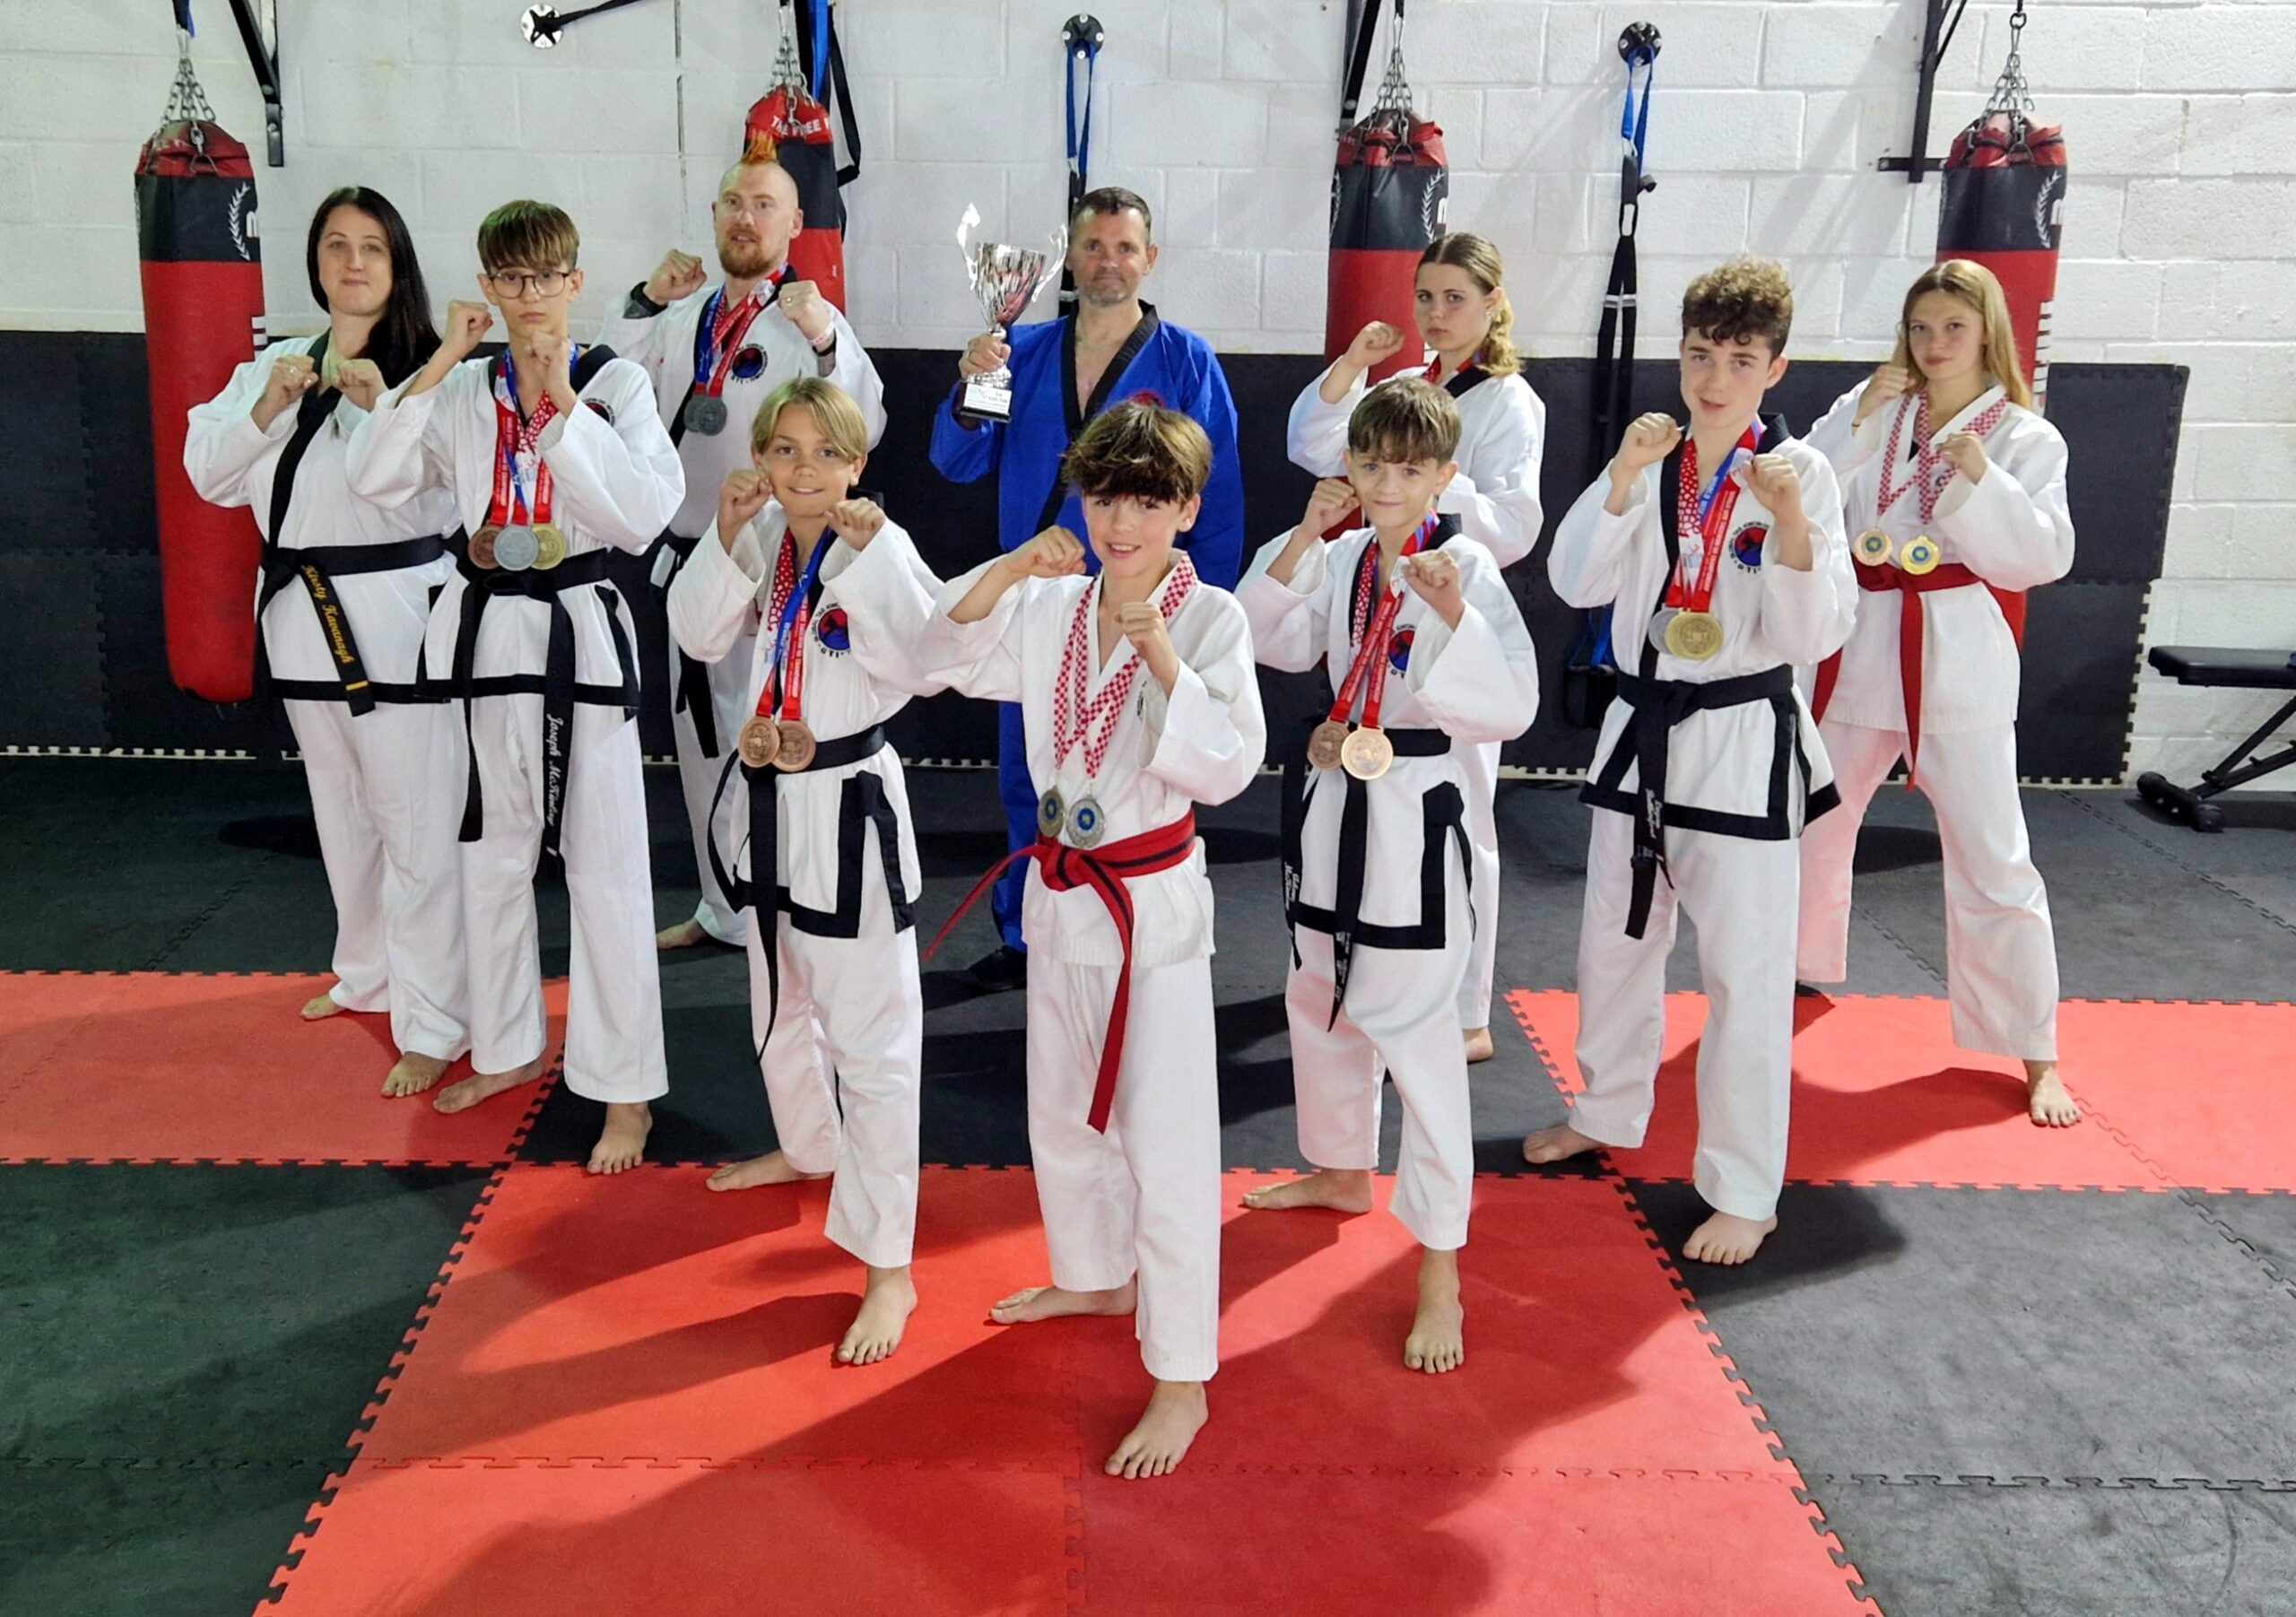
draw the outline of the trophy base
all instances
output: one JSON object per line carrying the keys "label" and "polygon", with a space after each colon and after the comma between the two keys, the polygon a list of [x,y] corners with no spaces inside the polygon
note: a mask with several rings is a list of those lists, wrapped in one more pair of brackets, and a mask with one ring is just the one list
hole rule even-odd
{"label": "trophy base", "polygon": [[960,419],[977,423],[1009,424],[1013,415],[1013,394],[1007,378],[977,378],[965,384],[953,411]]}

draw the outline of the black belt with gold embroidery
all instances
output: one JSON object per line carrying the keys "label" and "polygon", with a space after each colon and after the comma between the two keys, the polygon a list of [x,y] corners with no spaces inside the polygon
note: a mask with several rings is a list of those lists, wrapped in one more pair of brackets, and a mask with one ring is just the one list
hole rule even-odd
{"label": "black belt with gold embroidery", "polygon": [[445,541],[438,535],[390,543],[299,549],[277,548],[265,550],[257,608],[258,624],[268,605],[284,589],[300,579],[313,604],[322,639],[337,672],[333,681],[267,679],[271,692],[283,700],[342,701],[357,716],[371,711],[378,701],[410,703],[440,700],[442,693],[423,689],[420,683],[380,683],[369,679],[349,616],[333,585],[336,578],[392,571],[423,566],[447,553]]}

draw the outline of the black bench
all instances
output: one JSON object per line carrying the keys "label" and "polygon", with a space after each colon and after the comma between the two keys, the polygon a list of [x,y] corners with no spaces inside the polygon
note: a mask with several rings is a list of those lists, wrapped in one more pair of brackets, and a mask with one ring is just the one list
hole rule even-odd
{"label": "black bench", "polygon": [[[2140,775],[2136,785],[2144,799],[2204,832],[2222,830],[2222,811],[2207,799],[2296,762],[2296,743],[2268,755],[2257,756],[2257,749],[2296,713],[2295,693],[2276,712],[2191,787],[2179,786],[2154,771]],[[2296,655],[2274,650],[2187,647],[2155,647],[2147,654],[2149,665],[2184,685],[2296,691]]]}

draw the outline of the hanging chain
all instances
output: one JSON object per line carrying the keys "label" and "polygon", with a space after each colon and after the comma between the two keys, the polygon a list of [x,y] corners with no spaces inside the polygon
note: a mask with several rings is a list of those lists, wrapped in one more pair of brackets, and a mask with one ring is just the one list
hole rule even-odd
{"label": "hanging chain", "polygon": [[2002,113],[2013,116],[2031,110],[2034,105],[2022,65],[2021,52],[2021,37],[2027,20],[2023,0],[2018,0],[2009,21],[2011,34],[2009,53],[1987,107],[1987,114]]}
{"label": "hanging chain", "polygon": [[777,5],[779,26],[779,41],[775,64],[776,79],[780,86],[793,94],[811,92],[804,67],[799,57],[790,22],[790,11],[787,4]]}
{"label": "hanging chain", "polygon": [[178,32],[178,64],[164,115],[164,121],[213,122],[215,115],[193,69],[190,55],[190,35],[179,29]]}
{"label": "hanging chain", "polygon": [[1373,109],[1374,113],[1393,112],[1408,114],[1411,109],[1411,94],[1405,70],[1404,49],[1405,18],[1399,5],[1390,19],[1390,53]]}

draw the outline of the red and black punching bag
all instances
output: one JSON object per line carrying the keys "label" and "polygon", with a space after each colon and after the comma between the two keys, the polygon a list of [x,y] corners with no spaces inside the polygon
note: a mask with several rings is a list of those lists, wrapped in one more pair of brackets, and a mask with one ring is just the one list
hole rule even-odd
{"label": "red and black punching bag", "polygon": [[1937,259],[1971,259],[1991,271],[2003,287],[2022,361],[2039,410],[2045,408],[2049,326],[2060,254],[2062,209],[2068,173],[2065,143],[2059,127],[2034,126],[2021,111],[1990,111],[1960,132],[1944,163],[1938,234]]}
{"label": "red and black punching bag", "polygon": [[[1445,230],[1449,181],[1440,128],[1413,113],[1402,57],[1403,0],[1394,0],[1390,58],[1372,111],[1341,131],[1333,182],[1326,318],[1326,358],[1341,354],[1366,323],[1382,320],[1406,335],[1402,350],[1372,370],[1372,381],[1420,362],[1413,315],[1415,273],[1421,254]],[[1387,7],[1366,0],[1352,54],[1343,117],[1352,117],[1368,64],[1373,33]]]}
{"label": "red and black punching bag", "polygon": [[[775,158],[795,181],[804,226],[790,245],[789,262],[796,276],[814,282],[824,297],[842,311],[847,304],[843,235],[846,218],[840,188],[858,173],[858,135],[845,81],[842,57],[826,0],[809,0],[796,8],[798,28],[795,39],[785,23],[777,68],[781,82],[750,108],[745,128],[745,152]],[[842,170],[836,161],[833,128],[825,94],[833,94],[842,102],[849,161]],[[805,63],[818,64],[810,91]]]}
{"label": "red and black punching bag", "polygon": [[196,697],[219,703],[244,701],[253,694],[257,628],[253,604],[262,542],[249,510],[219,509],[198,498],[183,466],[188,411],[213,397],[258,348],[265,317],[253,170],[246,148],[215,124],[185,57],[166,120],[143,147],[135,171],[168,662],[175,685]]}

